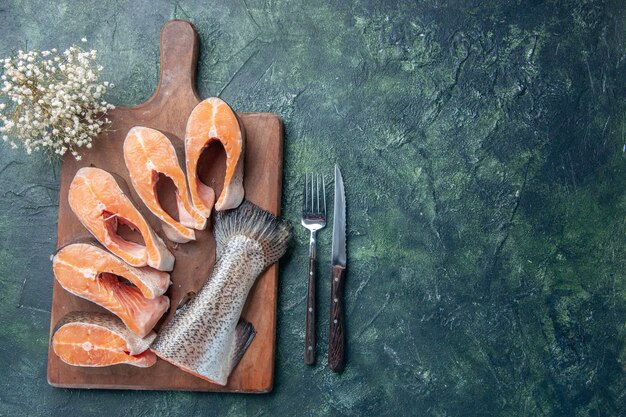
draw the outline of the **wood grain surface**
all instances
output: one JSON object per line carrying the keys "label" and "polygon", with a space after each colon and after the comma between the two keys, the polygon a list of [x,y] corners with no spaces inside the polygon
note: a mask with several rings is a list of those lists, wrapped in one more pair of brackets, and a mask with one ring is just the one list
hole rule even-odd
{"label": "wood grain surface", "polygon": [[345,366],[345,330],[344,305],[345,267],[338,265],[333,265],[331,273],[331,290],[328,346],[328,360],[329,368],[335,372],[342,372]]}
{"label": "wood grain surface", "polygon": [[[117,108],[108,113],[112,123],[109,130],[97,138],[92,149],[83,153],[83,159],[77,163],[70,155],[65,157],[62,163],[57,248],[89,235],[70,209],[67,199],[69,185],[77,170],[86,166],[95,166],[117,174],[131,185],[123,159],[122,145],[128,130],[137,125],[158,129],[171,139],[180,157],[184,153],[183,143],[186,121],[191,111],[200,100],[195,89],[195,74],[198,50],[198,36],[192,25],[186,21],[174,20],[166,23],[161,32],[161,71],[159,84],[153,96],[145,103],[135,107]],[[257,281],[250,293],[242,316],[254,325],[257,335],[225,387],[215,385],[186,373],[160,359],[154,367],[143,369],[122,365],[99,368],[83,368],[66,365],[49,348],[48,357],[48,382],[56,387],[84,388],[181,390],[262,393],[272,390],[274,369],[278,267],[273,264]],[[246,198],[274,214],[279,214],[282,176],[282,147],[283,127],[279,116],[267,113],[238,113],[247,133],[244,182]],[[166,239],[159,220],[147,210],[131,186],[131,195],[136,206],[166,243],[177,259],[171,278],[173,283],[166,295],[170,297],[172,307],[157,326],[156,330],[174,314],[175,308],[188,292],[197,292],[210,274],[215,260],[215,247],[210,220],[207,230],[196,232],[197,240],[186,244],[175,244]],[[67,292],[54,280],[51,330],[64,315],[72,311],[105,311],[96,305]],[[220,146],[211,146],[204,162],[204,169],[199,173],[202,180],[216,189],[216,197],[221,192],[225,163],[224,153]],[[172,204],[173,185],[166,181],[158,188],[166,206]]]}

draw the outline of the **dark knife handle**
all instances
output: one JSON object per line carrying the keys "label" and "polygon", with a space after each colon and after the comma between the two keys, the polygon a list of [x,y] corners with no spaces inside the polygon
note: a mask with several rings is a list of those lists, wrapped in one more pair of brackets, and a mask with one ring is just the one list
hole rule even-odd
{"label": "dark knife handle", "polygon": [[345,365],[344,351],[345,347],[344,309],[343,303],[345,272],[345,267],[337,265],[333,265],[331,275],[330,323],[328,355],[328,363],[331,370],[335,372],[341,372]]}
{"label": "dark knife handle", "polygon": [[314,264],[316,258],[312,255],[309,260],[308,292],[307,293],[306,329],[305,338],[305,349],[304,360],[305,364],[310,365],[315,364],[316,339],[315,336],[315,303],[316,285],[315,268]]}

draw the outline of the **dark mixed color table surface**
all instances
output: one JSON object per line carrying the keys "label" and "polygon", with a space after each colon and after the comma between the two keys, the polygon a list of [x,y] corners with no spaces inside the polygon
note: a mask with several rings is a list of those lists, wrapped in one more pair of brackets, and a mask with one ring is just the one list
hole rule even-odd
{"label": "dark mixed color table surface", "polygon": [[0,415],[59,416],[246,415],[613,416],[626,415],[626,237],[626,5],[619,1],[419,1],[415,2],[224,1],[24,1],[5,0],[0,3],[0,54],[8,55],[17,48],[64,48],[84,37],[99,51],[105,78],[117,84],[106,98],[116,105],[137,105],[153,94],[159,71],[159,30],[168,19],[179,18],[194,22],[201,39],[197,86],[202,97],[218,95],[239,111],[270,111],[282,116],[285,126],[283,215],[298,224],[303,172],[320,169],[330,180],[336,161],[342,166],[348,206],[348,273],[346,292],[348,363],[344,373],[335,375],[326,367],[331,229],[320,232],[318,245],[318,366],[309,368],[303,362],[308,233],[298,225],[290,253],[281,261],[275,388],[271,394],[255,396],[169,392],[98,391],[55,389],[46,384],[46,370],[52,282],[50,256],[55,249],[60,165],[0,146]]}

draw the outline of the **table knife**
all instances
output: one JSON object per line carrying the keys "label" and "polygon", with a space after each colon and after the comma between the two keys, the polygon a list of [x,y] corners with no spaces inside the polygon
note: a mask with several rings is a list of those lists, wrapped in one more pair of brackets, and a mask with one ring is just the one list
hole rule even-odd
{"label": "table knife", "polygon": [[343,303],[344,284],[346,267],[346,218],[344,185],[342,175],[338,165],[335,165],[333,233],[332,242],[331,294],[330,303],[330,322],[328,356],[328,363],[331,370],[335,372],[341,372],[345,365],[345,360],[344,356],[345,344],[344,310]]}

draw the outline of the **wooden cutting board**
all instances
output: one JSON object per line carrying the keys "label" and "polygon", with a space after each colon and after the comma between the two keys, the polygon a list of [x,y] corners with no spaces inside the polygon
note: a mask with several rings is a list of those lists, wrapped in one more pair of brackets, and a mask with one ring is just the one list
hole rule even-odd
{"label": "wooden cutting board", "polygon": [[[128,130],[137,125],[158,129],[170,138],[181,155],[187,117],[200,100],[195,89],[195,74],[198,52],[198,36],[190,22],[174,20],[166,23],[161,32],[161,68],[159,84],[153,96],[145,103],[135,107],[117,108],[108,113],[112,123],[109,130],[96,139],[93,148],[82,153],[83,159],[78,162],[68,155],[62,162],[57,249],[89,234],[72,212],[67,201],[69,184],[78,170],[86,166],[95,166],[117,174],[131,184],[123,159],[122,145]],[[85,368],[70,366],[62,362],[49,347],[48,356],[48,382],[55,387],[83,388],[182,390],[258,393],[266,393],[272,390],[275,348],[278,266],[273,264],[257,281],[250,293],[242,316],[254,325],[257,335],[224,388],[186,373],[160,359],[153,367],[142,369],[126,365],[118,365],[101,368]],[[281,120],[277,115],[266,113],[238,113],[247,133],[245,153],[244,185],[246,198],[274,214],[279,215],[282,175],[282,149],[283,129]],[[175,308],[187,293],[198,290],[209,276],[215,261],[215,243],[211,232],[212,221],[205,231],[196,232],[197,240],[186,244],[175,244],[167,240],[161,229],[160,221],[147,210],[136,193],[129,187],[136,206],[163,239],[176,258],[176,264],[171,276],[172,284],[166,295],[170,297],[172,306],[165,317],[156,327],[157,331],[174,314]],[[54,327],[65,314],[74,311],[106,311],[97,305],[66,292],[51,275],[54,281],[51,320],[51,337]],[[217,197],[221,191],[225,169],[225,156],[220,145],[211,147],[200,176],[201,180],[215,188]],[[173,204],[173,184],[164,181],[160,191],[165,206]]]}

